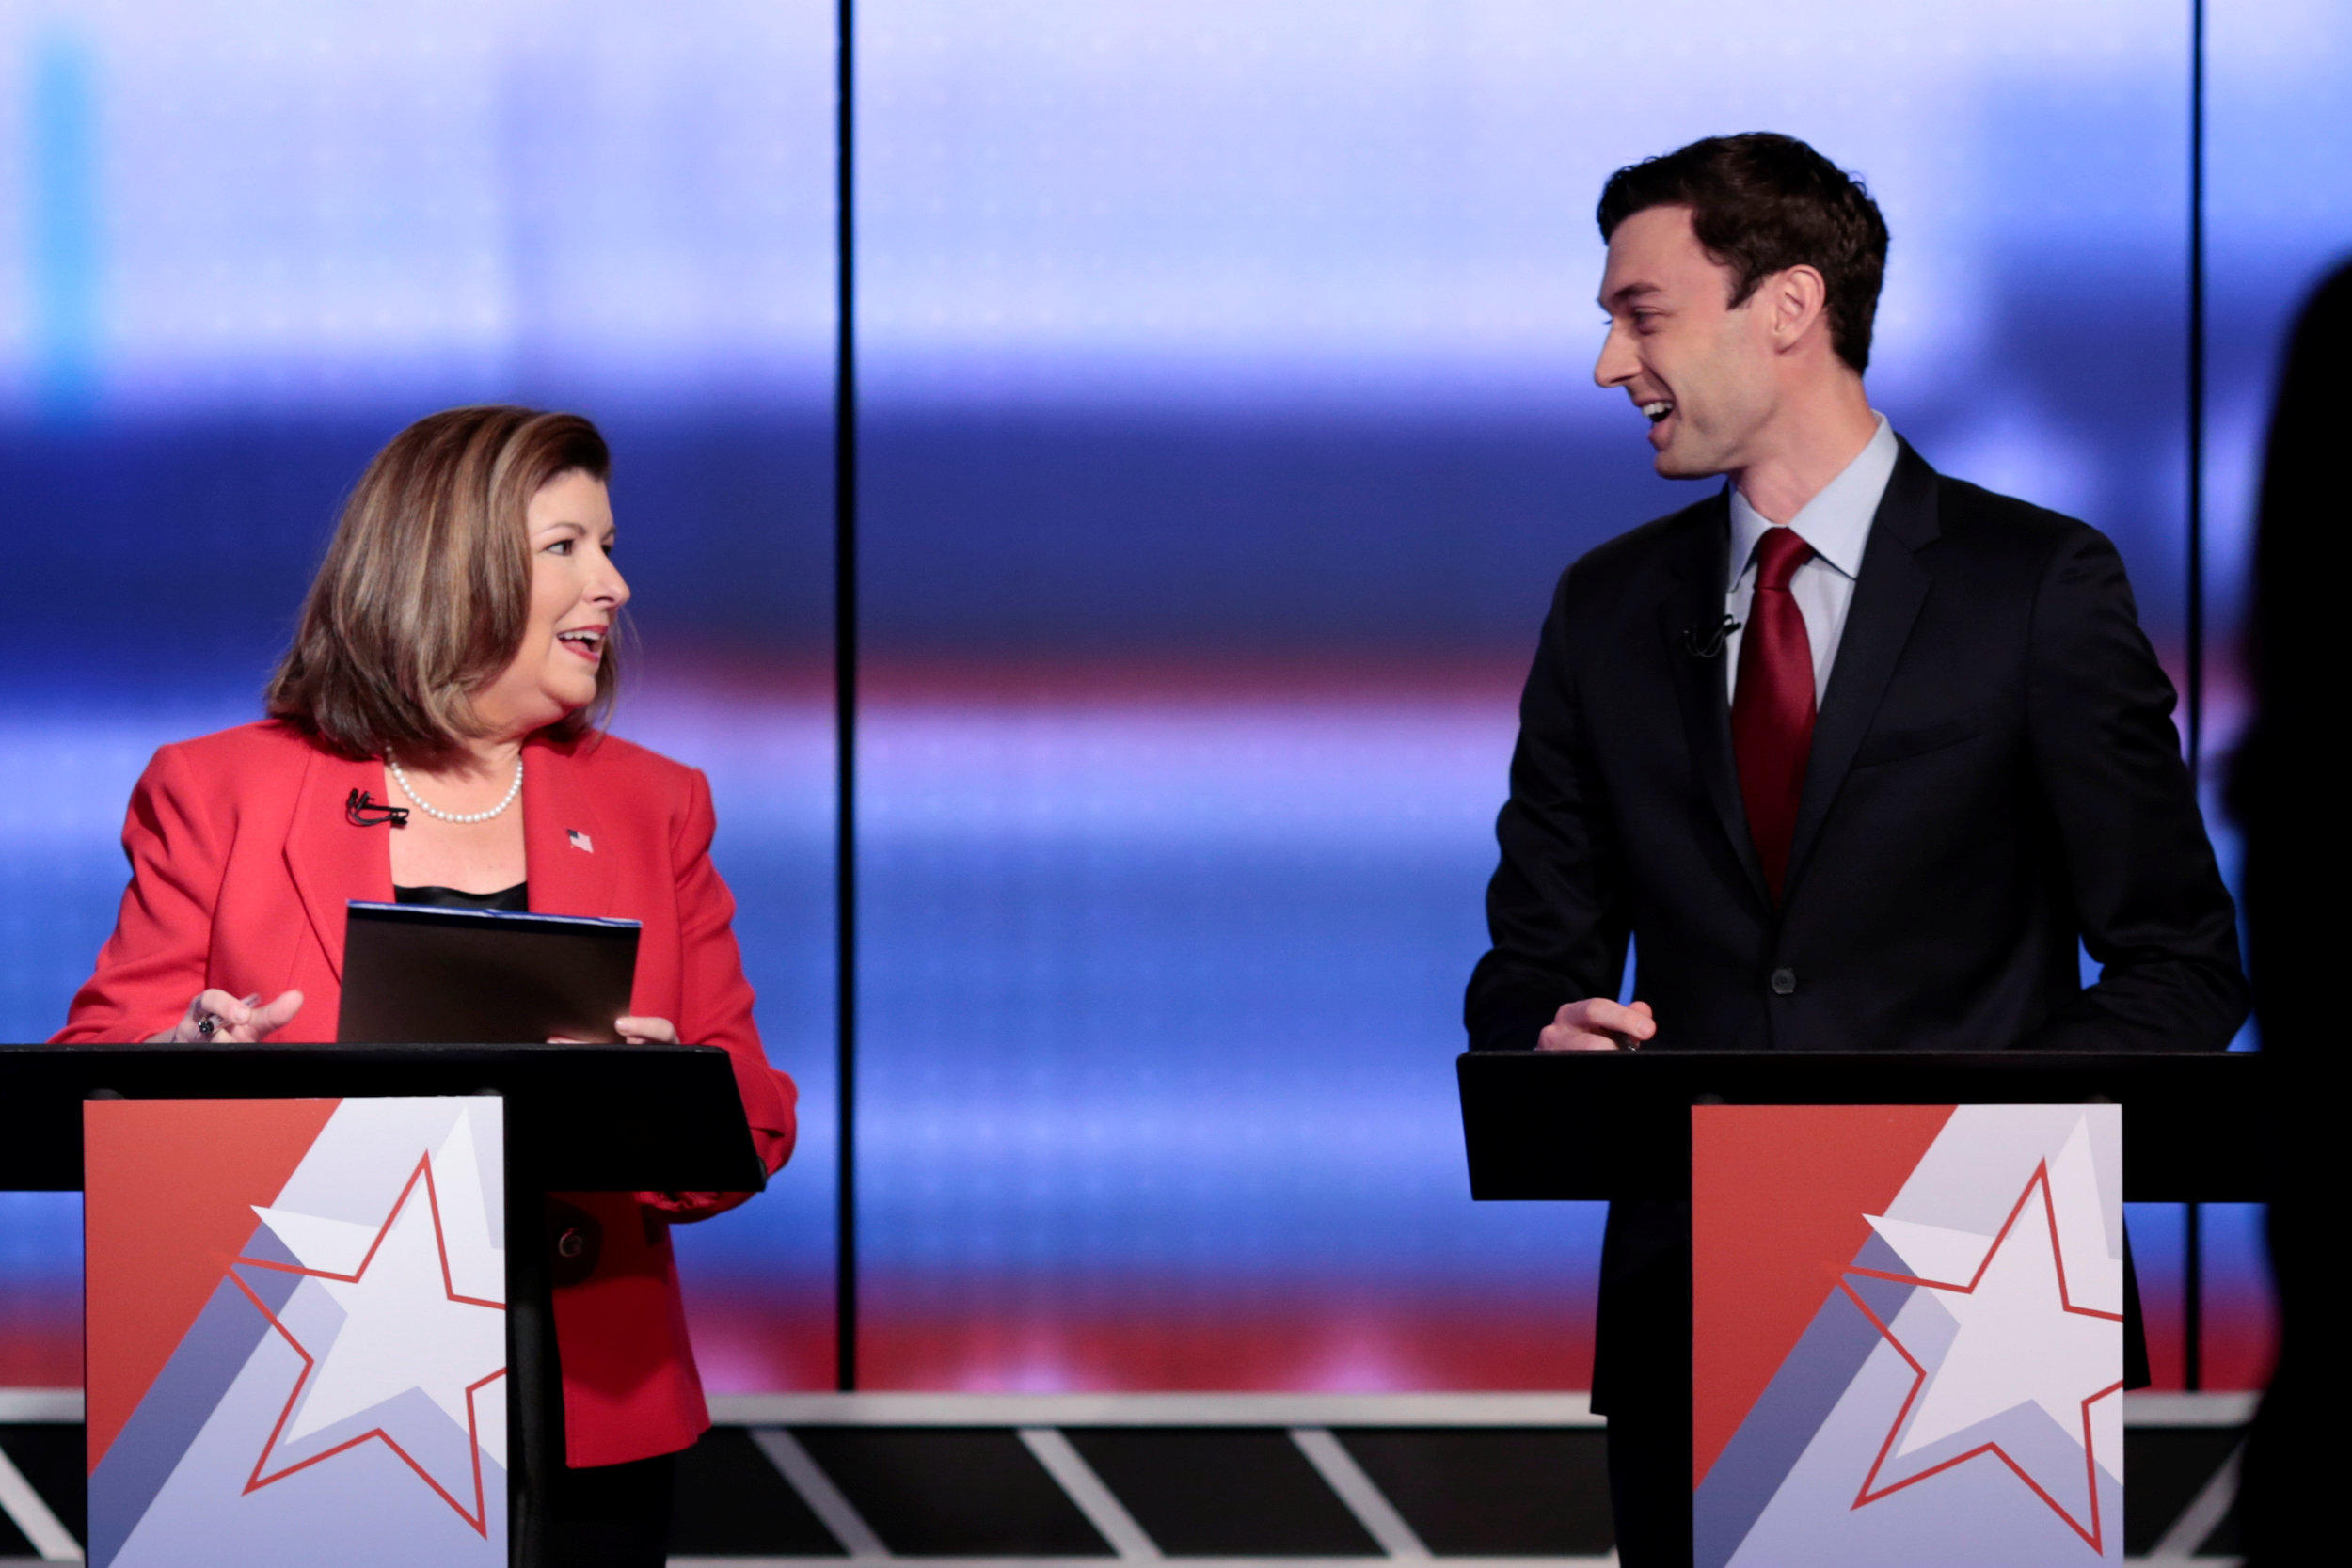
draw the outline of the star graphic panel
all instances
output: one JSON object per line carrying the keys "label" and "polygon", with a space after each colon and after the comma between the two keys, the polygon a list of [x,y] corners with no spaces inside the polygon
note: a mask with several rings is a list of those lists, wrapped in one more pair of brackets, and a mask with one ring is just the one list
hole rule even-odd
{"label": "star graphic panel", "polygon": [[2113,1106],[1963,1106],[1957,1107],[1700,1107],[1693,1109],[1694,1542],[1704,1568],[1779,1562],[2057,1565],[2121,1560],[2122,1272],[2121,1109]]}
{"label": "star graphic panel", "polygon": [[[308,1101],[310,1122],[289,1150],[287,1101],[93,1101],[88,1107],[91,1295],[135,1289],[155,1258],[173,1272],[183,1299],[202,1291],[195,1312],[93,1315],[89,1352],[93,1381],[111,1375],[123,1411],[108,1443],[92,1442],[90,1561],[98,1568],[337,1562],[340,1568],[484,1567],[506,1562],[506,1365],[502,1106],[493,1097]],[[278,1170],[222,1177],[174,1117],[183,1113],[207,1142],[276,1137]],[[186,1171],[156,1169],[154,1148],[179,1148]],[[198,1259],[188,1259],[190,1234],[204,1238]]]}

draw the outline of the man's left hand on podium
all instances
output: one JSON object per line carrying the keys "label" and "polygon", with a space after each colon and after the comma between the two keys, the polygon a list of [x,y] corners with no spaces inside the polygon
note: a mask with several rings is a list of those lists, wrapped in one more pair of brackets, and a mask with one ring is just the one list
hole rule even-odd
{"label": "man's left hand on podium", "polygon": [[1560,1006],[1553,1022],[1540,1032],[1535,1049],[1542,1051],[1586,1051],[1636,1050],[1656,1034],[1657,1024],[1648,1002],[1636,1000],[1629,1006],[1604,998],[1589,998]]}

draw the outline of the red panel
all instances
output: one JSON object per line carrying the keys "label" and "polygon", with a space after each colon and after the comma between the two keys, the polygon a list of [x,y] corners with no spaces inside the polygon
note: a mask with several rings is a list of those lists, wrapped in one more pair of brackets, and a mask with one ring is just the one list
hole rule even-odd
{"label": "red panel", "polygon": [[272,1205],[340,1101],[332,1100],[93,1101],[85,1103],[87,1323],[89,1343],[105,1348],[87,1367],[88,1463],[93,1471],[197,1318],[258,1225],[251,1207]]}
{"label": "red panel", "polygon": [[78,1387],[83,1373],[79,1287],[51,1286],[44,1280],[31,1290],[19,1289],[16,1282],[0,1277],[0,1389],[19,1387]]}
{"label": "red panel", "polygon": [[1692,1110],[1693,1359],[1693,1486],[1704,1478],[1871,1233],[1865,1215],[1883,1212],[1953,1112],[1953,1106],[1876,1107],[1699,1106]]}

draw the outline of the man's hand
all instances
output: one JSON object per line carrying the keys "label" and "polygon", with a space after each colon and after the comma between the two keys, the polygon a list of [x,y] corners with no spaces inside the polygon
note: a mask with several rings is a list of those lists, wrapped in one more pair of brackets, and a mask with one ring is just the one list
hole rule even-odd
{"label": "man's hand", "polygon": [[1553,1022],[1541,1030],[1536,1049],[1547,1051],[1633,1050],[1655,1036],[1657,1027],[1649,1004],[1637,1000],[1629,1006],[1607,999],[1590,998],[1561,1006]]}

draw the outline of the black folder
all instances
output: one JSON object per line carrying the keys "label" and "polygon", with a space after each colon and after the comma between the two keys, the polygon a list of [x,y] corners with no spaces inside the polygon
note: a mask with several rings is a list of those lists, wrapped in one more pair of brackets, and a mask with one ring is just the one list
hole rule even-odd
{"label": "black folder", "polygon": [[456,908],[351,901],[348,910],[338,1039],[373,1044],[533,1044],[556,1037],[608,1043],[617,1041],[613,1022],[629,1012],[641,925],[636,921]]}

